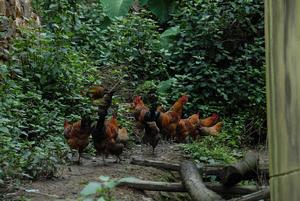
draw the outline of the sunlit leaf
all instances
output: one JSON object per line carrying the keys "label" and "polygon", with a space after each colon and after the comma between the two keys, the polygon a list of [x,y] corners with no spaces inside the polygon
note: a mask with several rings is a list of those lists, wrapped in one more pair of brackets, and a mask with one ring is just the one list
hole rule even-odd
{"label": "sunlit leaf", "polygon": [[86,196],[94,194],[98,191],[97,190],[101,189],[102,186],[101,183],[95,182],[91,182],[86,186],[85,186],[83,190],[80,193],[81,195]]}
{"label": "sunlit leaf", "polygon": [[132,6],[133,0],[101,0],[103,6],[103,10],[106,15],[111,18],[119,17],[127,14],[129,10],[130,7]]}

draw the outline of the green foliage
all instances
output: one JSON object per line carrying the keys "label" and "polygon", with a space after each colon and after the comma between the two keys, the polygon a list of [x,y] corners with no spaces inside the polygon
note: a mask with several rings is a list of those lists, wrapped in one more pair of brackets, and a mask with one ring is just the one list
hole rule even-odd
{"label": "green foliage", "polygon": [[[158,4],[156,0],[140,1],[143,7],[152,11],[163,24],[155,21],[155,17],[144,9],[126,14],[132,1],[112,1],[62,0],[58,1],[42,0],[33,0],[35,10],[41,17],[44,28],[23,30],[10,49],[11,61],[0,67],[0,155],[0,180],[28,175],[32,177],[49,177],[54,174],[59,163],[63,163],[68,149],[63,140],[62,133],[64,119],[78,120],[81,114],[92,113],[92,108],[88,100],[80,95],[80,91],[90,84],[97,82],[98,73],[94,67],[95,64],[101,72],[100,76],[120,77],[128,83],[126,87],[136,87],[135,93],[145,95],[153,89],[157,89],[160,100],[163,104],[170,106],[182,94],[187,94],[191,97],[184,111],[188,114],[198,111],[204,116],[217,111],[226,121],[224,131],[216,138],[209,137],[201,141],[186,146],[186,150],[196,158],[206,157],[206,161],[216,158],[215,160],[229,162],[235,157],[233,150],[238,149],[246,139],[248,133],[257,132],[257,128],[265,128],[265,91],[263,2],[256,0],[211,1],[207,0],[179,1],[165,0]],[[119,105],[120,123],[132,132],[132,122],[127,120],[128,108],[118,98],[113,105]],[[179,4],[175,10],[175,3]]]}
{"label": "green foliage", "polygon": [[84,55],[80,55],[73,49],[69,40],[68,36],[58,32],[54,34],[41,29],[31,27],[27,30],[22,30],[20,36],[11,44],[10,54],[11,60],[5,65],[1,66],[0,92],[1,96],[0,111],[0,142],[1,146],[0,151],[1,155],[0,164],[0,179],[19,178],[25,177],[27,178],[50,177],[54,175],[60,163],[64,163],[69,149],[64,141],[63,134],[63,123],[65,118],[72,120],[78,120],[82,114],[86,114],[91,113],[88,100],[80,95],[81,88],[95,81],[95,68],[91,67],[88,62],[84,59]]}
{"label": "green foliage", "polygon": [[234,162],[235,158],[231,155],[232,151],[223,145],[216,143],[212,143],[216,141],[213,139],[209,139],[213,137],[207,137],[209,138],[205,138],[203,141],[192,143],[193,144],[188,144],[184,146],[184,151],[189,154],[195,159],[201,162],[210,163],[208,164],[223,163],[229,163]]}
{"label": "green foliage", "polygon": [[132,6],[133,0],[101,0],[103,7],[103,12],[112,19],[116,17],[118,17],[126,15],[128,12],[130,7]]}
{"label": "green foliage", "polygon": [[115,20],[107,29],[103,31],[103,36],[102,40],[104,43],[99,51],[99,61],[105,66],[119,66],[127,76],[127,79],[135,81],[153,78],[163,78],[167,76],[165,70],[166,66],[164,60],[164,56],[161,51],[159,45],[159,35],[157,31],[158,27],[153,20],[146,18],[149,14],[143,11],[139,14],[132,14],[126,17]]}
{"label": "green foliage", "polygon": [[247,114],[243,116],[238,116],[228,119],[224,118],[221,120],[225,122],[221,132],[217,137],[211,136],[202,136],[196,141],[190,144],[184,145],[184,151],[189,154],[195,159],[202,162],[211,163],[220,163],[222,164],[227,163],[231,163],[243,156],[241,155],[246,142],[250,139],[245,137],[244,130],[245,125],[247,121]]}
{"label": "green foliage", "polygon": [[130,177],[126,178],[123,178],[118,180],[116,179],[111,179],[107,176],[100,176],[99,179],[101,180],[101,184],[100,182],[92,182],[88,183],[80,193],[82,197],[78,200],[83,200],[83,201],[87,200],[91,200],[112,201],[114,200],[113,196],[111,195],[111,191],[120,183],[126,181],[130,181],[135,179]]}
{"label": "green foliage", "polygon": [[165,22],[169,19],[170,15],[171,14],[175,11],[176,5],[176,1],[174,0],[159,0],[161,1],[153,0],[148,0],[147,3],[147,5],[152,12],[157,16],[160,21],[161,22]]}
{"label": "green foliage", "polygon": [[201,105],[212,106],[218,106],[223,113],[227,115],[231,115],[247,108],[253,110],[260,111],[261,118],[265,118],[263,112],[265,109],[265,91],[264,87],[265,83],[264,54],[264,42],[263,5],[263,1],[243,1],[237,0],[228,2],[222,1],[210,1],[185,1],[181,3],[180,7],[172,19],[169,23],[171,27],[179,26],[181,31],[174,43],[170,44],[167,50],[169,65],[169,73],[177,78],[179,83],[182,83],[183,87],[179,87],[172,92],[176,93],[185,91],[192,97],[191,100],[195,103],[196,109],[200,109]]}

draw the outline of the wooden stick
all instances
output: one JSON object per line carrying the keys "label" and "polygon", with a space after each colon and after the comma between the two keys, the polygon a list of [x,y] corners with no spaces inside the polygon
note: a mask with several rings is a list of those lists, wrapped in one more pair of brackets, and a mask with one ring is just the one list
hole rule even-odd
{"label": "wooden stick", "polygon": [[180,172],[183,183],[189,194],[194,201],[223,201],[223,200],[220,195],[217,194],[211,190],[207,189],[206,187],[202,181],[202,179],[199,174],[198,169],[194,163],[190,161],[183,161],[181,164]]}
{"label": "wooden stick", "polygon": [[129,163],[136,165],[144,166],[149,167],[153,167],[161,169],[175,171],[179,171],[180,169],[180,168],[179,164],[174,164],[161,161],[150,160],[142,159],[132,158],[131,162]]}
{"label": "wooden stick", "polygon": [[270,198],[270,192],[269,187],[266,187],[264,188],[259,191],[243,196],[239,198],[235,198],[228,201],[255,201],[263,199],[267,199]]}
{"label": "wooden stick", "polygon": [[110,93],[108,94],[112,93],[115,88],[121,83],[121,79],[119,79],[117,83],[110,89],[108,93]]}
{"label": "wooden stick", "polygon": [[140,190],[157,191],[176,192],[186,192],[186,191],[184,187],[180,182],[178,183],[161,182],[149,181],[142,180],[138,179],[133,179],[135,180],[125,181],[123,181],[117,185],[120,186],[128,186],[126,187],[134,188]]}
{"label": "wooden stick", "polygon": [[245,179],[245,180],[248,179],[252,178],[257,177],[257,171],[258,159],[258,154],[252,151],[248,151],[243,159],[237,163],[224,167],[220,176],[221,178],[221,183],[222,183],[227,186],[231,186],[236,184]]}
{"label": "wooden stick", "polygon": [[[117,185],[120,186],[118,187],[125,186],[136,189],[141,190],[156,191],[177,192],[187,192],[186,188],[185,188],[181,182],[172,183],[168,182],[160,182],[144,180],[136,179],[132,179],[129,181],[123,181]],[[213,191],[217,192],[221,194],[232,195],[244,195],[249,194],[255,192],[260,189],[255,186],[245,186],[237,185],[231,188],[225,187],[222,184],[204,183],[206,187]]]}
{"label": "wooden stick", "polygon": [[[150,160],[134,158],[133,157],[130,163],[136,165],[144,166],[149,167],[154,167],[160,169],[174,171],[178,171],[181,169],[180,168],[179,164],[174,163],[170,163],[162,161]],[[211,176],[209,175],[219,176],[222,172],[225,165],[205,165],[201,166],[197,166],[197,167],[203,174],[204,175]],[[258,174],[262,174],[267,176],[268,178],[268,165],[266,164],[261,164],[258,169]]]}
{"label": "wooden stick", "polygon": [[222,195],[245,195],[253,193],[258,191],[259,189],[257,186],[253,185],[246,185],[248,186],[242,185],[236,185],[231,187],[227,187],[221,184],[210,183],[206,183],[206,182],[204,183],[207,188]]}

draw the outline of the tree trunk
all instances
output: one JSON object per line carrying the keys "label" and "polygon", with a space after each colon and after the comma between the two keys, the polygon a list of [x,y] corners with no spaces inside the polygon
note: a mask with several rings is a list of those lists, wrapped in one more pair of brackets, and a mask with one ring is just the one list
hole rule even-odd
{"label": "tree trunk", "polygon": [[[181,182],[172,183],[168,182],[160,182],[144,180],[136,179],[132,179],[127,181],[123,181],[117,185],[120,186],[124,186],[137,189],[140,190],[157,191],[176,192],[187,192],[186,188],[185,188]],[[253,193],[257,191],[259,189],[255,186],[243,186],[237,185],[230,188],[224,186],[220,184],[206,183],[203,184],[209,189],[223,195],[245,195]]]}
{"label": "tree trunk", "polygon": [[224,185],[229,186],[235,185],[236,184],[245,179],[257,178],[257,172],[258,158],[258,154],[252,151],[248,151],[245,156],[242,160],[235,164],[224,167],[220,176],[221,177],[221,181]]}
{"label": "tree trunk", "polygon": [[175,171],[179,171],[180,169],[180,168],[179,164],[174,164],[161,161],[150,160],[142,159],[132,158],[131,162],[129,163],[136,165],[144,166],[149,167],[153,167],[161,169]]}
{"label": "tree trunk", "polygon": [[[131,164],[149,167],[154,167],[160,169],[174,171],[178,171],[181,169],[180,168],[179,164],[174,163],[170,163],[161,161],[151,160],[142,159],[132,158],[131,163]],[[209,176],[213,175],[219,177],[220,177],[224,168],[224,165],[204,165],[202,166],[197,166],[198,170],[199,168],[200,173],[203,173],[203,176]],[[268,179],[268,164],[260,164],[258,170],[258,174],[266,176]]]}
{"label": "tree trunk", "polygon": [[235,198],[228,201],[255,201],[259,200],[264,199],[264,200],[270,198],[270,192],[269,187],[266,187],[261,190],[256,192],[255,192],[251,194],[246,195],[239,198]]}
{"label": "tree trunk", "polygon": [[136,189],[140,190],[157,191],[176,192],[186,192],[186,190],[182,183],[178,182],[179,183],[162,182],[148,181],[137,179],[133,179],[135,180],[125,181],[123,181],[117,185],[120,186],[125,186]]}
{"label": "tree trunk", "polygon": [[206,187],[202,181],[202,179],[199,174],[198,169],[194,163],[190,161],[184,161],[181,163],[181,167],[180,171],[182,180],[184,185],[192,199],[192,200],[197,201],[213,201],[224,200],[219,195],[212,191],[207,188]]}

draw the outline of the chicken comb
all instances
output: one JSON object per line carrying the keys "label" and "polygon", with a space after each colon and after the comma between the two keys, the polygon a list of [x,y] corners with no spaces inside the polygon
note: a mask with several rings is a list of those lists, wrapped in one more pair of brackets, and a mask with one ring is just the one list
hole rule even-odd
{"label": "chicken comb", "polygon": [[138,103],[141,98],[141,96],[135,96],[133,100],[133,101],[135,104]]}
{"label": "chicken comb", "polygon": [[66,120],[64,122],[64,127],[67,127],[70,123]]}
{"label": "chicken comb", "polygon": [[112,117],[116,119],[117,117],[117,112],[116,111],[112,113]]}
{"label": "chicken comb", "polygon": [[217,120],[219,117],[220,116],[216,113],[213,113],[212,116],[214,118]]}
{"label": "chicken comb", "polygon": [[180,101],[185,104],[186,103],[188,102],[188,96],[187,95],[183,95],[182,97],[181,95]]}

